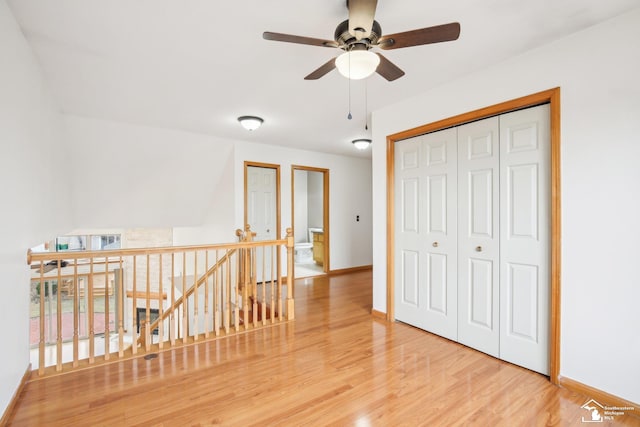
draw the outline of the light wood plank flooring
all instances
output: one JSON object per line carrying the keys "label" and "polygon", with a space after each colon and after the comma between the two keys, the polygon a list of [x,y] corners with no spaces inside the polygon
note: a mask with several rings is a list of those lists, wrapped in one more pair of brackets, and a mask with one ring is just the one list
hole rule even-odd
{"label": "light wood plank flooring", "polygon": [[[326,426],[439,426],[462,425],[495,426],[554,426],[582,425],[581,417],[589,414],[579,407],[587,401],[585,397],[551,385],[545,377],[495,359],[465,347],[406,325],[375,320],[371,315],[371,271],[332,277],[324,276],[296,281],[296,320],[285,325],[160,353],[155,360],[136,359],[28,383],[10,421],[14,426],[176,426],[195,425]],[[640,425],[640,419],[628,416],[615,419],[615,425]]]}

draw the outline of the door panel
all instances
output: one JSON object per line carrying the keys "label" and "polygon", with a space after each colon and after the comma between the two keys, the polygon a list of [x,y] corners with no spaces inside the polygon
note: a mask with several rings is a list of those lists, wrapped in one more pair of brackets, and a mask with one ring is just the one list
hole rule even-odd
{"label": "door panel", "polygon": [[494,196],[493,187],[493,169],[488,169],[484,170],[469,171],[469,213],[468,217],[469,221],[469,237],[487,238],[491,239],[493,236],[493,231],[494,205],[493,200]]}
{"label": "door panel", "polygon": [[534,343],[538,342],[537,318],[538,320],[538,302],[537,298],[539,282],[538,277],[538,270],[537,266],[517,264],[507,264],[508,274],[506,278],[507,305],[506,322],[508,330],[508,334],[528,340]]}
{"label": "door panel", "polygon": [[456,252],[457,238],[457,142],[457,130],[453,128],[421,136],[424,156],[424,178],[426,182],[424,186],[425,191],[422,195],[426,217],[422,250],[425,256],[426,266],[425,285],[427,293],[427,305],[424,312],[424,329],[453,340],[457,340],[457,256]]}
{"label": "door panel", "polygon": [[[276,178],[277,170],[273,168],[248,166],[247,171],[247,223],[251,226],[251,230],[256,233],[254,240],[258,241],[269,240],[275,240],[277,235],[277,197]],[[256,254],[256,275],[258,283],[259,281],[275,279],[275,272],[271,262],[272,257],[270,248],[265,249],[261,247],[255,248]],[[263,262],[264,256],[266,256],[265,262]]]}
{"label": "door panel", "polygon": [[401,201],[402,205],[401,209],[402,215],[402,231],[405,233],[411,233],[418,234],[418,225],[419,221],[418,217],[419,211],[418,212],[419,200],[419,185],[418,178],[415,178],[402,179],[402,184]]}
{"label": "door panel", "polygon": [[415,308],[419,308],[419,253],[416,251],[403,250],[401,256],[402,261],[401,262],[402,267],[401,271],[402,279],[402,303],[411,306]]}
{"label": "door panel", "polygon": [[430,311],[439,313],[446,316],[449,311],[447,305],[448,294],[447,281],[447,256],[443,254],[432,254],[434,253],[428,255],[428,279],[427,287],[429,291],[428,300],[428,310]]}
{"label": "door panel", "polygon": [[[456,227],[457,148],[455,128],[395,143],[396,171],[396,247],[399,255],[396,259],[396,318],[426,330],[454,340],[457,338],[457,294]],[[410,262],[408,252],[412,253]]]}
{"label": "door panel", "polygon": [[458,342],[497,357],[499,352],[499,278],[497,269],[499,257],[499,240],[497,234],[499,227],[499,198],[497,192],[499,187],[498,172],[499,167],[498,126],[498,118],[494,117],[458,127],[458,150],[462,154],[458,159],[458,205]]}
{"label": "door panel", "polygon": [[544,105],[506,114],[500,117],[501,147],[500,171],[503,200],[501,204],[501,214],[504,219],[501,224],[501,296],[500,358],[546,375],[549,371],[550,242],[550,158],[549,105]]}
{"label": "door panel", "polygon": [[490,331],[493,330],[493,314],[494,310],[493,305],[493,264],[490,260],[469,258],[470,268],[470,278],[468,282],[470,298],[469,299],[469,311],[468,315],[469,321],[477,326],[485,328]]}
{"label": "door panel", "polygon": [[395,220],[396,236],[395,242],[397,254],[395,258],[395,291],[396,319],[419,327],[423,327],[422,313],[426,305],[426,293],[422,292],[421,285],[424,267],[422,262],[423,256],[421,252],[421,204],[420,199],[421,177],[421,150],[420,137],[398,143],[395,148],[396,174],[395,184],[396,210]]}

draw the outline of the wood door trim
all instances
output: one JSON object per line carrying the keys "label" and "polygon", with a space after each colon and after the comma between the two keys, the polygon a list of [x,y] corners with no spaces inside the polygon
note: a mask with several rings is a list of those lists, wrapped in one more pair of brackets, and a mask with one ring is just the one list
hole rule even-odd
{"label": "wood door trim", "polygon": [[387,136],[386,150],[387,158],[387,282],[386,296],[387,298],[386,317],[389,322],[395,320],[394,305],[394,257],[395,253],[394,240],[395,233],[394,190],[395,163],[394,154],[394,146],[395,142],[432,132],[520,109],[548,103],[550,107],[550,162],[551,184],[551,250],[550,329],[549,333],[550,381],[554,384],[558,385],[560,368],[561,268],[561,175],[560,152],[560,87],[551,89],[476,110],[403,131]]}
{"label": "wood door trim", "polygon": [[295,224],[294,220],[295,216],[294,207],[294,174],[295,170],[302,170],[314,172],[319,172],[323,174],[323,223],[324,245],[324,253],[323,272],[328,275],[330,271],[330,238],[329,211],[330,189],[329,185],[330,169],[298,165],[291,165],[291,226],[295,234]]}

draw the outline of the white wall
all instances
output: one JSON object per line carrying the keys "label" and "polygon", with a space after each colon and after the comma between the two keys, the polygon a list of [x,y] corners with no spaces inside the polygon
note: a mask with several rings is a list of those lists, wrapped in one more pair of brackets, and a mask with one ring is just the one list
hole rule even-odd
{"label": "white wall", "polygon": [[4,0],[0,0],[0,80],[0,142],[2,150],[0,157],[0,198],[2,205],[0,212],[0,275],[0,324],[4,325],[2,336],[2,361],[0,365],[0,416],[5,410],[14,394],[29,364],[29,269],[26,263],[27,249],[50,239],[60,233],[70,230],[69,186],[62,146],[63,128],[59,112],[44,84],[42,72]]}
{"label": "white wall", "polygon": [[233,192],[235,188],[234,181],[234,160],[233,149],[228,152],[222,151],[217,155],[224,161],[218,183],[213,186],[214,190],[212,198],[207,208],[202,226],[184,227],[174,227],[173,234],[173,244],[177,246],[200,244],[225,243],[237,241],[235,230],[241,227],[241,223],[236,225],[234,216],[235,196]]}
{"label": "white wall", "polygon": [[[235,212],[236,224],[242,224],[244,212],[243,199],[244,185],[243,168],[244,160],[281,165],[281,237],[285,237],[285,229],[291,226],[291,165],[297,165],[330,169],[330,269],[334,270],[359,266],[370,265],[372,261],[371,182],[371,164],[369,160],[354,157],[334,155],[247,142],[239,142],[235,148],[235,193],[241,196],[236,198]],[[360,215],[360,222],[356,222],[356,215]]]}
{"label": "white wall", "polygon": [[640,289],[637,265],[640,255],[640,166],[640,80],[640,9],[554,43],[437,88],[407,101],[374,112],[373,174],[374,250],[374,309],[386,312],[386,162],[385,141],[387,135],[494,104],[555,87],[561,86],[562,264],[561,375],[634,402],[640,402],[640,335],[636,332],[640,321]]}
{"label": "white wall", "polygon": [[70,157],[70,170],[73,179],[72,192],[74,223],[77,227],[90,228],[121,227],[125,228],[148,227],[200,226],[208,221],[215,203],[217,185],[222,179],[233,149],[232,142],[215,137],[176,130],[165,129],[66,115],[65,119]]}

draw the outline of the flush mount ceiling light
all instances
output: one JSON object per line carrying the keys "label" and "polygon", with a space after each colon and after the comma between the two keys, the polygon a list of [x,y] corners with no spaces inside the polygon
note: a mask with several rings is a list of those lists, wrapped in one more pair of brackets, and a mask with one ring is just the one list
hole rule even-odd
{"label": "flush mount ceiling light", "polygon": [[359,80],[368,77],[374,73],[380,63],[380,57],[374,53],[367,50],[352,50],[342,54],[336,58],[335,65],[342,76],[354,80]]}
{"label": "flush mount ceiling light", "polygon": [[247,130],[251,131],[255,130],[261,126],[264,121],[262,118],[255,116],[242,116],[238,118],[238,120],[243,127]]}
{"label": "flush mount ceiling light", "polygon": [[373,140],[369,139],[357,139],[352,141],[356,149],[361,150],[363,150],[369,147]]}

